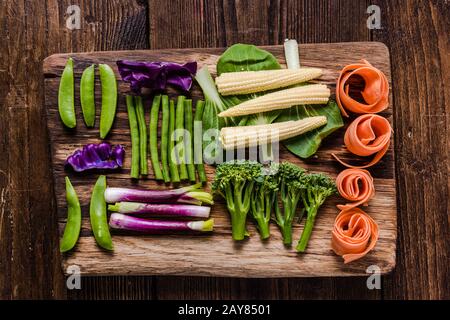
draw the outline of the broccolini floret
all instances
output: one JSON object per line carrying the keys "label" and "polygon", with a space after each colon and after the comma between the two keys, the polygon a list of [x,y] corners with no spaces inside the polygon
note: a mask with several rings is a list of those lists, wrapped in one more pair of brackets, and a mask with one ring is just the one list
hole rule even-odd
{"label": "broccolini floret", "polygon": [[275,175],[270,170],[266,170],[261,176],[256,179],[256,184],[252,195],[251,208],[251,213],[257,224],[261,239],[266,239],[270,237],[269,224],[273,207],[277,205],[276,200],[276,192],[278,189],[278,182]]}
{"label": "broccolini floret", "polygon": [[261,174],[262,165],[253,161],[237,160],[223,163],[217,166],[215,178],[212,187],[213,192],[221,195],[226,201],[228,210],[231,216],[232,232],[232,236],[234,240],[243,240],[246,234],[246,221],[247,215],[250,209],[252,195],[256,181],[255,181]]}
{"label": "broccolini floret", "polygon": [[305,182],[306,188],[301,189],[301,196],[304,208],[307,214],[307,218],[303,232],[296,248],[297,252],[304,252],[306,248],[311,235],[317,213],[320,207],[328,197],[336,193],[337,191],[335,183],[333,179],[326,175],[321,173],[311,174],[305,176]]}
{"label": "broccolini floret", "polygon": [[292,226],[298,205],[302,192],[306,187],[305,182],[305,170],[295,165],[288,162],[284,162],[278,165],[278,181],[279,189],[278,193],[282,204],[282,208],[275,204],[275,213],[276,221],[281,231],[283,239],[283,243],[289,246],[292,242]]}

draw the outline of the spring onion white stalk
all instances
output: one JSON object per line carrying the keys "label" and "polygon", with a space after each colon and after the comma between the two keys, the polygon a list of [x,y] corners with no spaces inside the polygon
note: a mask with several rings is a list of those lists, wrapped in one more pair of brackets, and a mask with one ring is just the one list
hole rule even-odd
{"label": "spring onion white stalk", "polygon": [[284,43],[285,58],[288,69],[299,69],[300,67],[300,63],[298,45],[297,41],[294,39],[286,39]]}

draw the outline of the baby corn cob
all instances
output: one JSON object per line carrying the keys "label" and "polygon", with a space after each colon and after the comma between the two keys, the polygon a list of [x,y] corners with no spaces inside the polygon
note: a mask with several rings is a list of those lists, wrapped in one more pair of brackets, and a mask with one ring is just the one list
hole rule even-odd
{"label": "baby corn cob", "polygon": [[328,119],[324,116],[316,116],[299,120],[282,122],[270,124],[250,126],[230,127],[221,128],[220,137],[223,148],[227,150],[236,148],[251,147],[266,143],[284,140],[307,132],[313,130],[326,124]]}
{"label": "baby corn cob", "polygon": [[246,101],[224,111],[218,114],[221,117],[230,117],[239,116],[258,113],[280,109],[285,109],[296,105],[311,104],[323,104],[327,103],[330,95],[330,91],[326,85],[318,84],[306,85],[278,91],[261,96],[251,100]]}
{"label": "baby corn cob", "polygon": [[222,95],[232,95],[245,94],[281,88],[308,81],[321,76],[322,74],[322,70],[318,68],[301,68],[296,70],[290,69],[269,70],[255,71],[249,71],[237,72],[223,73],[215,79],[218,90]]}

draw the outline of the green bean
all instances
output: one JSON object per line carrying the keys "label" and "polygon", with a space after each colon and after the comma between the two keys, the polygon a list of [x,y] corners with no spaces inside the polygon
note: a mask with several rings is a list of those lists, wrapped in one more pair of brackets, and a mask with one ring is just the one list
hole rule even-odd
{"label": "green bean", "polygon": [[139,171],[140,157],[139,144],[140,146],[139,132],[135,107],[134,102],[134,97],[130,95],[127,95],[126,98],[127,109],[130,129],[132,151],[131,154],[131,172],[130,174],[132,178],[139,179]]}
{"label": "green bean", "polygon": [[90,207],[90,220],[93,233],[98,244],[101,247],[108,250],[113,250],[113,245],[109,229],[107,218],[107,206],[105,200],[104,195],[106,188],[106,178],[104,175],[100,175],[95,185],[91,196]]}
{"label": "green bean", "polygon": [[203,142],[202,121],[203,113],[205,104],[204,101],[199,100],[196,104],[195,110],[194,123],[194,161],[195,161],[198,174],[200,181],[204,183],[207,182],[207,178],[203,162]]}
{"label": "green bean", "polygon": [[176,132],[175,136],[177,160],[179,165],[180,177],[181,180],[188,180],[188,175],[185,160],[184,132],[184,106],[185,96],[178,96],[176,110]]}
{"label": "green bean", "polygon": [[88,67],[83,71],[80,83],[80,99],[84,120],[87,127],[94,127],[95,119],[95,95],[94,91],[95,81],[95,64],[93,64],[89,67]]}
{"label": "green bean", "polygon": [[75,191],[68,177],[65,177],[66,187],[66,196],[68,211],[67,220],[62,239],[61,238],[60,245],[60,252],[66,252],[72,249],[75,245],[79,237],[80,232],[81,228],[81,209],[79,200]]}
{"label": "green bean", "polygon": [[74,102],[74,81],[73,66],[73,62],[72,57],[68,59],[61,77],[59,88],[58,99],[58,106],[60,117],[65,126],[69,128],[74,128],[76,125],[76,118]]}
{"label": "green bean", "polygon": [[184,138],[185,150],[185,158],[187,165],[187,169],[188,175],[190,182],[196,182],[196,177],[194,161],[193,150],[193,142],[192,144],[193,136],[193,120],[192,99],[185,99],[185,127],[186,129]]}
{"label": "green bean", "polygon": [[136,96],[135,98],[137,119],[139,130],[139,144],[140,158],[139,156],[140,162],[140,175],[148,175],[147,154],[147,131],[145,117],[145,112],[142,97]]}
{"label": "green bean", "polygon": [[106,137],[111,128],[115,118],[117,103],[117,83],[116,78],[114,72],[110,66],[106,64],[99,64],[100,78],[101,82],[102,94],[102,102],[100,120],[100,136],[103,140]]}
{"label": "green bean", "polygon": [[162,172],[164,180],[166,183],[170,182],[170,172],[167,155],[168,151],[169,127],[169,100],[167,95],[162,95],[162,114],[161,137],[161,143],[160,148],[162,168]]}
{"label": "green bean", "polygon": [[170,100],[169,109],[169,144],[168,148],[169,166],[171,180],[174,184],[180,182],[180,180],[177,163],[176,158],[175,149],[174,144],[175,146],[175,104],[173,100]]}
{"label": "green bean", "polygon": [[153,170],[156,180],[163,180],[163,177],[161,167],[159,161],[157,140],[159,111],[161,99],[161,94],[154,97],[150,113],[150,124],[149,128],[150,142],[150,153]]}

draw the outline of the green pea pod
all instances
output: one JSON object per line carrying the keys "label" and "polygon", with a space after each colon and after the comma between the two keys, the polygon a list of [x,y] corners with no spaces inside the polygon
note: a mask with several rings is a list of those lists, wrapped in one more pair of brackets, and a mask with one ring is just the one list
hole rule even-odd
{"label": "green pea pod", "polygon": [[81,226],[81,209],[79,200],[75,191],[68,177],[65,177],[66,187],[66,195],[68,211],[66,225],[64,231],[63,236],[60,242],[60,252],[66,252],[71,250],[75,245],[79,237]]}
{"label": "green pea pod", "polygon": [[65,126],[69,128],[74,128],[76,125],[76,117],[74,103],[74,84],[73,63],[73,59],[69,58],[67,62],[61,77],[59,88],[58,99],[58,108],[61,119]]}
{"label": "green pea pod", "polygon": [[95,95],[94,91],[95,81],[95,64],[94,64],[87,68],[83,71],[80,83],[80,99],[84,120],[87,127],[94,127],[95,119]]}
{"label": "green pea pod", "polygon": [[106,188],[106,178],[104,175],[100,175],[95,185],[91,196],[90,209],[90,219],[93,233],[98,244],[101,247],[108,250],[113,250],[113,245],[112,240],[109,229],[107,218],[107,206],[105,200],[104,195]]}
{"label": "green pea pod", "polygon": [[101,82],[102,94],[102,102],[100,120],[100,136],[103,140],[106,137],[111,128],[115,118],[117,103],[117,83],[116,78],[114,72],[110,66],[106,64],[99,64],[100,78]]}

